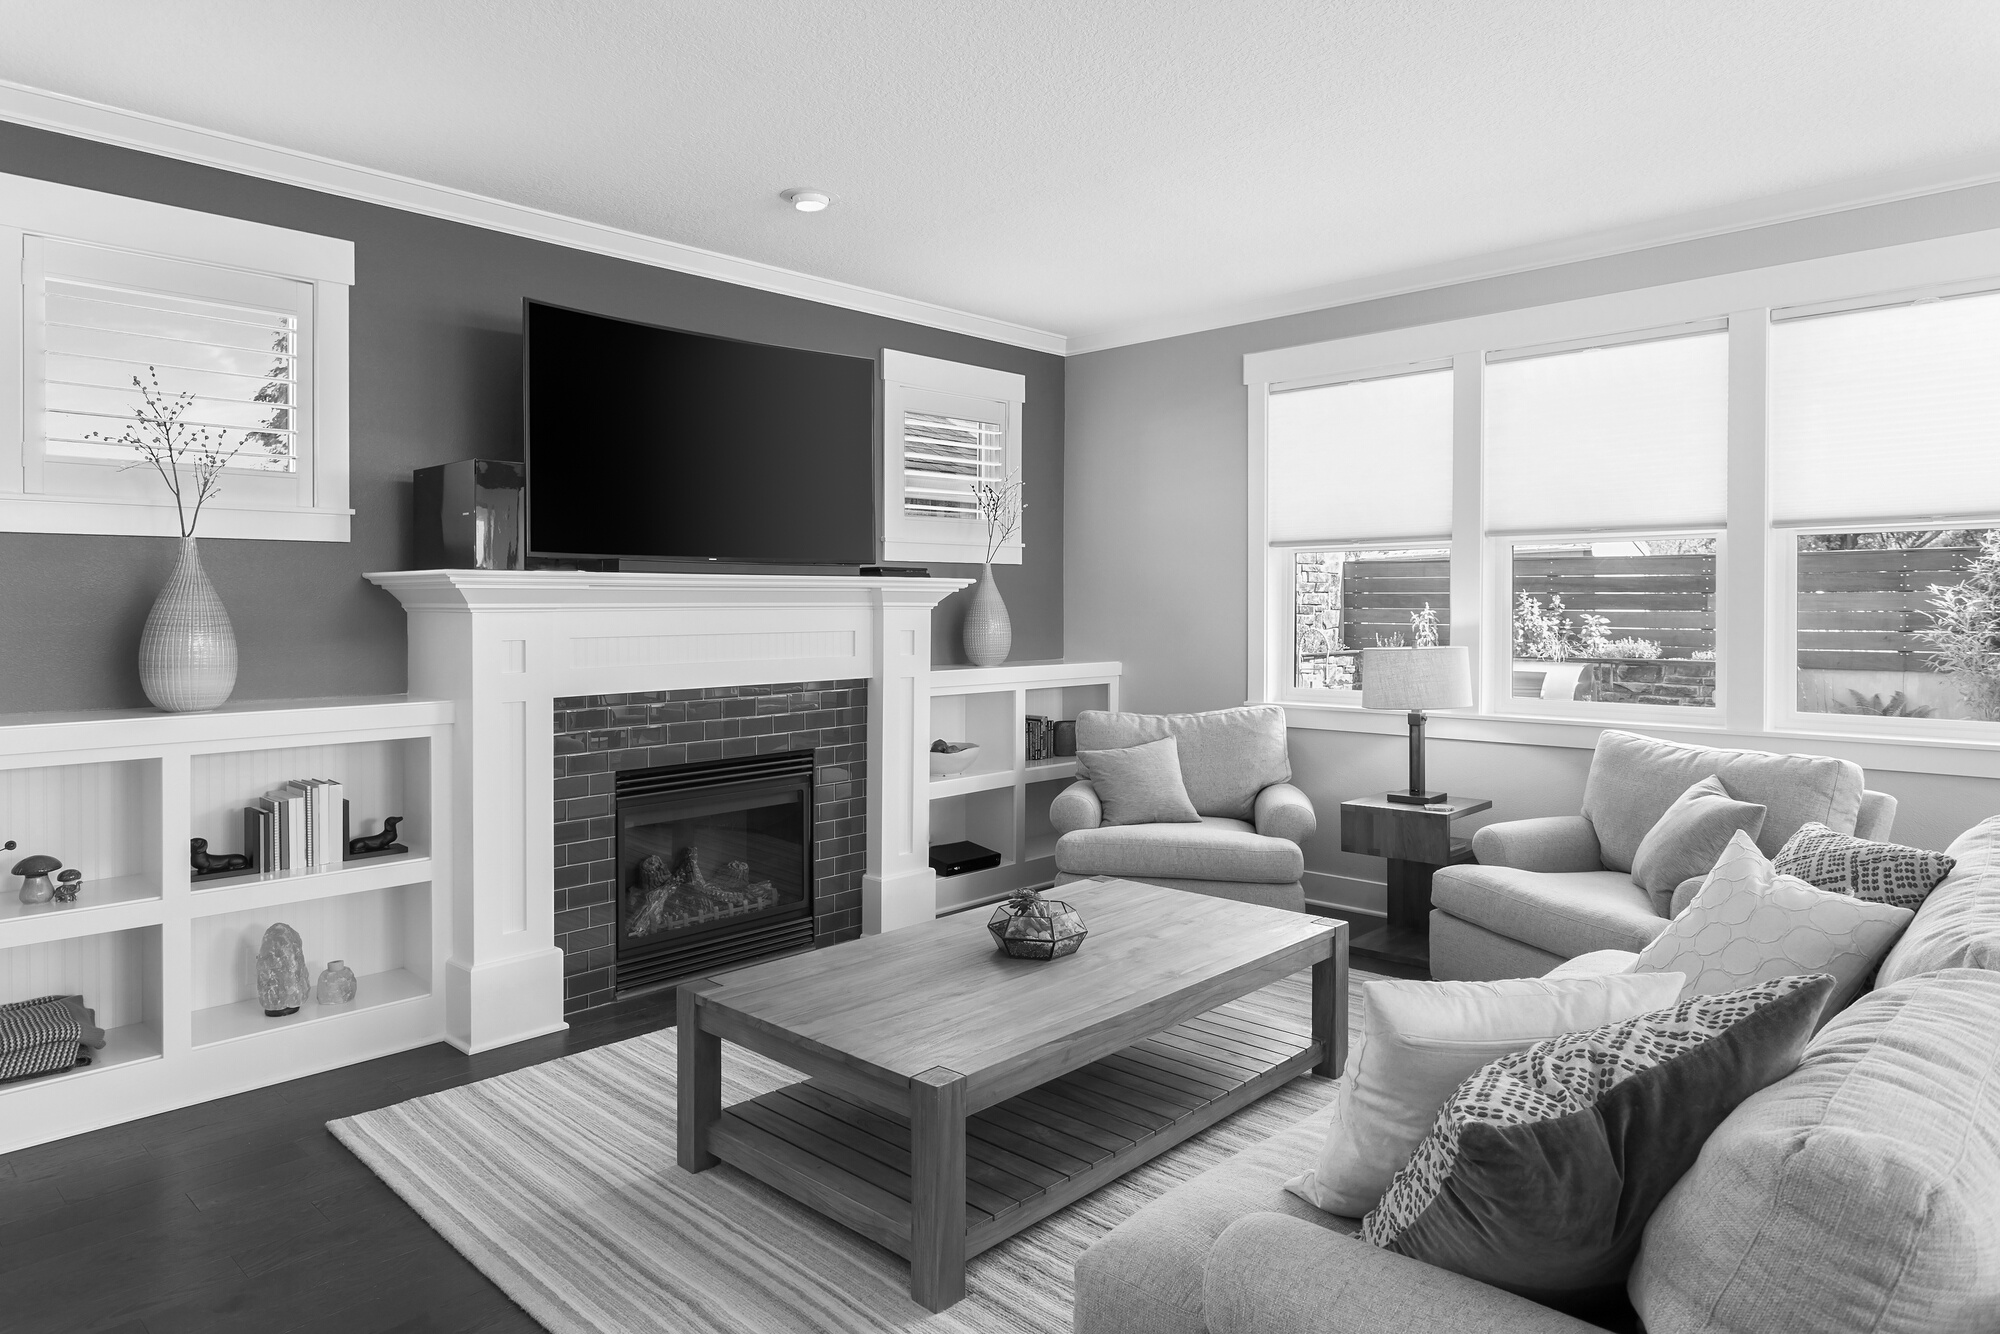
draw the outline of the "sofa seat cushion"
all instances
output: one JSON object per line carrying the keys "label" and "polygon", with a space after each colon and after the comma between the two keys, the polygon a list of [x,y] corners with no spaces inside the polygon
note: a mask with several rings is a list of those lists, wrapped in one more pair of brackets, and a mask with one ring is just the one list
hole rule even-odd
{"label": "sofa seat cushion", "polygon": [[1597,835],[1604,867],[1629,871],[1641,840],[1692,784],[1705,777],[1718,777],[1733,800],[1766,806],[1767,815],[1755,838],[1765,855],[1774,857],[1793,833],[1808,821],[1817,821],[1841,833],[1854,833],[1864,790],[1864,772],[1853,762],[1824,756],[1790,755],[1684,745],[1609,729],[1599,737],[1586,784],[1582,810]]}
{"label": "sofa seat cushion", "polygon": [[1930,892],[1910,926],[1886,957],[1877,975],[1877,986],[1948,968],[1971,967],[2000,971],[2000,815],[1983,821],[1954,840],[1945,851],[1956,860],[1952,871]]}
{"label": "sofa seat cushion", "polygon": [[1105,826],[1062,834],[1056,845],[1057,870],[1074,875],[1161,876],[1189,879],[1284,884],[1298,881],[1304,869],[1302,848],[1287,840],[1259,835],[1247,821],[1206,815],[1199,823]]}
{"label": "sofa seat cushion", "polygon": [[1994,1091],[2000,1081],[2000,974],[1965,968],[1928,975],[1874,991],[1829,1022],[1808,1047],[1797,1071],[1743,1103],[1716,1131],[1650,1222],[1628,1291],[1650,1334],[1806,1334],[1819,1331],[1866,1330],[1879,1334],[1953,1334],[2000,1329],[2000,1118],[1994,1115]]}
{"label": "sofa seat cushion", "polygon": [[1126,748],[1174,736],[1181,773],[1189,797],[1199,815],[1252,820],[1256,795],[1267,786],[1290,781],[1285,712],[1278,705],[1264,705],[1199,713],[1158,715],[1086,710],[1077,715],[1078,750],[1105,750]]}
{"label": "sofa seat cushion", "polygon": [[1331,1104],[1301,1122],[1170,1190],[1106,1233],[1077,1260],[1074,1273],[1075,1328],[1094,1334],[1207,1334],[1203,1311],[1203,1269],[1215,1240],[1236,1220],[1257,1213],[1278,1213],[1351,1235],[1360,1223],[1320,1211],[1286,1190],[1283,1184],[1314,1165],[1333,1111]]}
{"label": "sofa seat cushion", "polygon": [[1604,949],[1643,950],[1669,923],[1655,912],[1651,897],[1623,872],[1536,873],[1504,867],[1463,865],[1440,868],[1433,878],[1432,904],[1456,917],[1563,958]]}

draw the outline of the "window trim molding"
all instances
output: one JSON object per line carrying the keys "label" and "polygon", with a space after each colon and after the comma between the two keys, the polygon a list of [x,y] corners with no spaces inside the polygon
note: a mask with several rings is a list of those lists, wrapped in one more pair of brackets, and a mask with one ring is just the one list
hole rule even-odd
{"label": "window trim molding", "polygon": [[[75,242],[154,258],[242,271],[310,285],[310,478],[301,490],[312,498],[305,504],[231,504],[227,498],[203,509],[200,537],[348,542],[353,511],[349,506],[349,292],[356,272],[352,241],[7,174],[0,177],[0,312],[0,453],[19,464],[29,433],[23,266],[31,238]],[[0,478],[0,531],[143,536],[178,536],[176,510],[163,488],[159,502],[20,491],[17,475]]]}
{"label": "window trim molding", "polygon": [[[928,520],[942,529],[948,522],[956,528],[956,536],[932,536],[908,525],[926,523],[903,516],[902,431],[902,397],[906,389],[997,402],[1006,408],[1004,473],[1015,473],[1026,483],[1022,443],[1022,419],[1026,396],[1025,375],[884,348],[881,353],[882,406],[881,499],[881,554],[884,562],[943,562],[981,564],[987,560],[984,535],[974,535],[972,522]],[[1022,564],[1025,546],[1024,521],[991,560],[993,564]]]}
{"label": "window trim molding", "polygon": [[[2000,276],[2000,228],[1401,328],[1245,355],[1248,595],[1247,678],[1252,701],[1283,704],[1294,726],[1388,733],[1350,704],[1287,699],[1279,688],[1276,634],[1290,621],[1266,526],[1268,398],[1273,391],[1451,360],[1455,368],[1451,642],[1473,646],[1478,661],[1475,713],[1437,715],[1433,735],[1446,738],[1589,746],[1602,728],[1622,724],[1682,734],[1705,745],[1785,746],[1806,743],[1850,748],[1876,766],[2000,777],[2000,759],[1942,770],[1924,756],[1964,754],[2000,757],[1993,736],[1848,734],[1792,707],[1795,655],[1788,663],[1778,655],[1795,637],[1782,613],[1794,586],[1776,548],[1770,513],[1766,375],[1771,310],[1906,299],[1908,293],[1952,288]],[[1708,727],[1643,706],[1618,706],[1614,716],[1516,712],[1505,705],[1512,682],[1495,667],[1496,655],[1511,651],[1510,616],[1490,574],[1496,536],[1485,532],[1481,437],[1485,359],[1487,351],[1579,343],[1721,319],[1728,323],[1730,390],[1727,512],[1718,547],[1716,716]],[[1730,656],[1720,650],[1727,642],[1760,649]]]}

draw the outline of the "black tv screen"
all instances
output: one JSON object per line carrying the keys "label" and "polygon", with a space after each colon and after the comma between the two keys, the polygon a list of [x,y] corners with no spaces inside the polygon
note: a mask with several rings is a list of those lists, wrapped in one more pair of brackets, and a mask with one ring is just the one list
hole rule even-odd
{"label": "black tv screen", "polygon": [[873,359],[758,344],[664,328],[527,301],[524,310],[528,549],[537,557],[858,565],[877,560],[874,456],[877,367]]}

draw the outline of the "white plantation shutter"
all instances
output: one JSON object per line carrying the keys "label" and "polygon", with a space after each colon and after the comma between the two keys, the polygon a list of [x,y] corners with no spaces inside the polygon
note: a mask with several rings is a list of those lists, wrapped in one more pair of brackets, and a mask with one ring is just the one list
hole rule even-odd
{"label": "white plantation shutter", "polygon": [[1005,404],[994,403],[994,411],[975,416],[939,411],[919,411],[906,407],[903,413],[903,510],[906,515],[930,518],[963,519],[978,513],[972,489],[975,482],[998,482],[1006,473]]}
{"label": "white plantation shutter", "polygon": [[1725,520],[1728,428],[1728,348],[1726,332],[1719,331],[1615,343],[1537,355],[1489,354],[1484,387],[1487,529],[1497,533],[1546,533],[1718,526]]}
{"label": "white plantation shutter", "polygon": [[24,273],[29,295],[29,449],[26,460],[30,488],[50,494],[160,498],[164,486],[136,450],[119,442],[145,403],[137,381],[157,385],[161,398],[193,397],[180,422],[215,433],[222,451],[234,455],[215,504],[309,504],[311,283],[63,241],[34,238],[28,243]]}
{"label": "white plantation shutter", "polygon": [[1773,519],[1783,525],[2000,516],[2000,294],[1986,294],[1792,319],[1777,314],[1770,336],[1770,443]]}
{"label": "white plantation shutter", "polygon": [[1441,369],[1271,392],[1267,414],[1268,537],[1273,543],[1330,545],[1384,539],[1443,537],[1451,532],[1452,371]]}

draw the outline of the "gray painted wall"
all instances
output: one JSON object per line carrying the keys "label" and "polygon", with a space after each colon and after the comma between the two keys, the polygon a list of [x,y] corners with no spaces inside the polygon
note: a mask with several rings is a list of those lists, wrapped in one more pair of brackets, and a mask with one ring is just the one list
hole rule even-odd
{"label": "gray painted wall", "polygon": [[[1658,248],[1071,357],[1067,371],[1065,625],[1069,657],[1122,659],[1126,707],[1154,711],[1227,707],[1246,700],[1248,606],[1245,354],[2000,226],[2000,186],[1958,191]],[[1575,812],[1590,752],[1525,746],[1433,742],[1433,781],[1456,791],[1496,795],[1495,819]],[[1339,853],[1336,808],[1341,799],[1402,784],[1403,743],[1395,738],[1294,730],[1293,762],[1322,815],[1322,832],[1306,851],[1310,871],[1380,882],[1380,862]],[[1870,773],[1875,784],[1905,799],[1897,836],[1934,847],[2000,807],[2000,781]]]}
{"label": "gray painted wall", "polygon": [[[1025,563],[996,571],[1013,618],[1016,658],[1055,658],[1062,654],[1064,363],[1059,357],[529,240],[24,127],[0,123],[0,171],[349,239],[357,246],[357,283],[351,298],[353,541],[335,544],[203,539],[203,561],[234,620],[242,654],[236,699],[394,693],[405,689],[405,617],[397,601],[360,578],[365,571],[406,568],[411,560],[410,471],[468,457],[520,458],[519,310],[522,297],[739,338],[873,357],[884,346],[1021,373],[1029,380],[1023,444],[1028,503]],[[172,540],[0,533],[0,712],[145,705],[135,667],[139,629],[172,560]],[[962,662],[958,634],[967,594],[958,594],[933,617],[934,661]],[[938,566],[935,573],[976,576],[978,567]]]}

